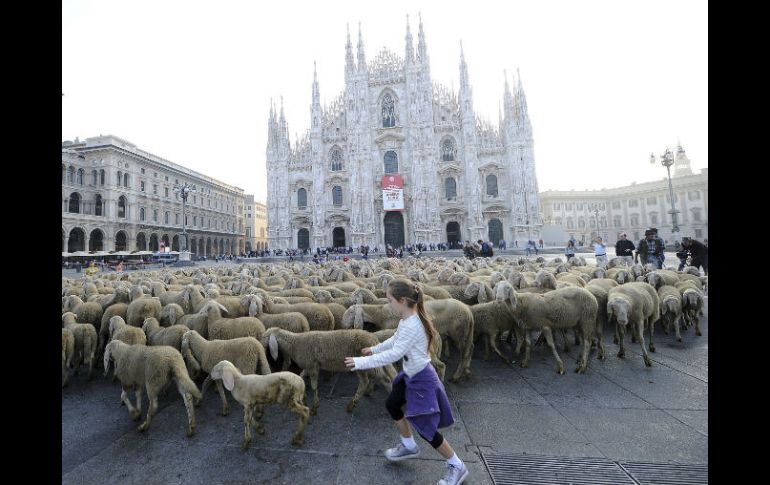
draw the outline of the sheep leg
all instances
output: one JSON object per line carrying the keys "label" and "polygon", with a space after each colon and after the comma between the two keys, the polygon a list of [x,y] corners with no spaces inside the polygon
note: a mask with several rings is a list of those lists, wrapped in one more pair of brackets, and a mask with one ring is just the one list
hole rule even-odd
{"label": "sheep leg", "polygon": [[693,321],[695,325],[695,328],[696,336],[702,336],[702,335],[699,324],[699,317],[696,313],[692,318]]}
{"label": "sheep leg", "polygon": [[136,386],[135,394],[136,400],[136,409],[139,414],[141,413],[142,409],[142,400],[143,390],[142,386]]}
{"label": "sheep leg", "polygon": [[618,335],[618,339],[620,347],[617,356],[620,358],[624,358],[625,354],[625,348],[624,344],[625,336],[625,326],[616,321],[616,331]]}
{"label": "sheep leg", "polygon": [[596,337],[597,346],[598,350],[598,360],[605,360],[605,351],[603,339],[603,322],[599,321],[597,324]]}
{"label": "sheep leg", "polygon": [[[569,344],[569,341],[567,335],[567,329],[560,329],[561,334],[563,339],[563,342],[564,352],[567,353],[569,352],[571,348]],[[577,341],[576,344],[578,343]]]}
{"label": "sheep leg", "polygon": [[645,346],[643,333],[645,320],[641,318],[641,320],[634,323],[635,327],[634,329],[641,348],[642,349],[643,357],[646,366],[649,367],[653,364],[647,352],[647,348]]}
{"label": "sheep leg", "polygon": [[490,356],[489,354],[489,350],[492,345],[491,341],[492,337],[492,336],[484,334],[483,338],[484,342],[484,361],[488,361]]}
{"label": "sheep leg", "polygon": [[318,389],[318,377],[319,369],[320,368],[316,367],[308,370],[310,379],[311,387],[314,397],[312,406],[310,412],[311,415],[316,415],[320,402],[319,394]]}
{"label": "sheep leg", "polygon": [[135,408],[130,401],[128,393],[133,386],[122,386],[121,398],[121,402],[126,404],[129,413],[133,420],[138,420],[140,417],[140,411]]}
{"label": "sheep leg", "polygon": [[179,382],[177,382],[177,387],[178,391],[183,398],[184,404],[187,412],[188,424],[186,432],[186,436],[189,437],[193,436],[196,426],[193,401],[193,397],[190,393],[186,392]]}
{"label": "sheep leg", "polygon": [[229,413],[229,404],[227,400],[223,385],[221,380],[216,380],[215,383],[219,394],[222,400],[223,407],[221,416],[227,416]]}
{"label": "sheep leg", "polygon": [[[582,353],[578,361],[578,365],[575,372],[582,373],[586,370],[591,348],[591,343],[592,339],[589,337],[588,332],[585,331],[585,327],[581,327],[582,338],[583,348]],[[603,342],[601,351],[603,355],[603,353]],[[577,326],[574,331],[577,333]]]}
{"label": "sheep leg", "polygon": [[263,418],[264,406],[256,403],[253,407],[252,420],[252,425],[256,430],[258,434],[263,435],[265,431],[263,423],[261,421],[262,416]]}
{"label": "sheep leg", "polygon": [[510,363],[509,361],[502,353],[499,349],[497,345],[497,339],[498,335],[494,334],[496,335],[488,335],[488,344],[492,349],[506,364]]}
{"label": "sheep leg", "polygon": [[580,345],[580,337],[578,333],[577,327],[576,326],[573,330],[574,341],[574,345]]}
{"label": "sheep leg", "polygon": [[564,374],[565,370],[563,362],[559,356],[558,352],[554,343],[552,332],[550,327],[544,327],[542,333],[557,362],[557,372],[560,374]]}
{"label": "sheep leg", "polygon": [[653,338],[655,322],[652,321],[651,317],[649,320],[648,318],[649,336],[650,341],[649,344],[649,351],[651,352],[655,352],[655,346],[653,340]]}
{"label": "sheep leg", "polygon": [[244,451],[248,449],[250,445],[252,438],[251,430],[252,424],[252,406],[246,405],[244,408],[244,438],[241,446]]}
{"label": "sheep leg", "polygon": [[196,402],[196,406],[199,406],[202,401],[203,401],[205,393],[207,389],[210,385],[212,382],[210,375],[207,375],[207,376],[202,384],[201,391],[201,398]]}
{"label": "sheep leg", "polygon": [[524,357],[521,363],[521,368],[527,368],[529,364],[530,357],[531,343],[531,339],[529,333],[529,331],[525,330],[523,337],[524,353]]}
{"label": "sheep leg", "polygon": [[347,412],[351,413],[357,404],[360,400],[369,384],[370,378],[368,374],[363,372],[359,372],[358,375],[359,382],[358,387],[355,394],[352,399],[348,404],[346,408]]}
{"label": "sheep leg", "polygon": [[297,430],[294,435],[292,441],[292,446],[301,446],[304,442],[303,438],[304,432],[309,416],[309,409],[303,404],[301,400],[298,399],[290,405],[290,410],[299,417]]}
{"label": "sheep leg", "polygon": [[447,361],[450,357],[450,350],[449,339],[450,338],[446,337],[442,339],[443,356]]}
{"label": "sheep leg", "polygon": [[675,330],[676,337],[678,342],[682,342],[682,339],[680,331],[680,325],[681,315],[674,317],[674,321],[673,322]]}
{"label": "sheep leg", "polygon": [[148,389],[148,398],[150,403],[148,411],[145,422],[138,428],[138,432],[143,432],[148,429],[152,421],[153,416],[157,413],[158,405],[158,399],[156,393],[152,392]]}

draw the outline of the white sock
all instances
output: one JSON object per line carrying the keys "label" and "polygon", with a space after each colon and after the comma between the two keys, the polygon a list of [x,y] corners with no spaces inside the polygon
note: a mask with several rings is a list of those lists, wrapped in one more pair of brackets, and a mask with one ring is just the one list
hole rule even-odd
{"label": "white sock", "polygon": [[461,468],[463,467],[463,463],[459,458],[455,452],[452,457],[447,460],[448,464],[453,466],[456,468]]}
{"label": "white sock", "polygon": [[401,436],[401,441],[404,446],[411,451],[415,450],[417,447],[417,445],[413,437],[414,436],[406,437]]}

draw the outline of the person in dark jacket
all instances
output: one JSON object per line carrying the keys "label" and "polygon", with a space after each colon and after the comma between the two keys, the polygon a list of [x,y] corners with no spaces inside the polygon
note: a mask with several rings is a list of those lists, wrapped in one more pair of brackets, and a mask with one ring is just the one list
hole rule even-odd
{"label": "person in dark jacket", "polygon": [[708,247],[702,243],[689,237],[683,237],[682,246],[690,253],[691,259],[690,265],[697,268],[703,267],[703,269],[706,276],[708,273]]}
{"label": "person in dark jacket", "polygon": [[655,231],[651,229],[647,229],[645,232],[645,238],[640,241],[637,247],[636,258],[642,265],[649,264],[654,264],[656,268],[661,269],[662,267],[662,257],[664,248],[660,239],[656,237]]}
{"label": "person in dark jacket", "polygon": [[628,266],[632,265],[634,262],[634,252],[636,248],[632,241],[628,240],[626,233],[621,233],[617,242],[615,246],[615,252],[617,257],[621,257],[625,261]]}

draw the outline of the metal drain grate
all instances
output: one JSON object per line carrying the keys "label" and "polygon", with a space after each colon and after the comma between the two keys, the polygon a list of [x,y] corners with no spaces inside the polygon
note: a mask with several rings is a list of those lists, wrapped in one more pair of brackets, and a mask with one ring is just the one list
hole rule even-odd
{"label": "metal drain grate", "polygon": [[636,479],[640,485],[702,485],[708,483],[708,465],[670,464],[641,463],[627,462],[619,462],[620,466]]}
{"label": "metal drain grate", "polygon": [[602,458],[572,458],[529,455],[511,455],[489,454],[482,453],[481,455],[495,485],[539,485],[543,484],[552,485],[636,485],[635,481],[630,478],[616,463]]}

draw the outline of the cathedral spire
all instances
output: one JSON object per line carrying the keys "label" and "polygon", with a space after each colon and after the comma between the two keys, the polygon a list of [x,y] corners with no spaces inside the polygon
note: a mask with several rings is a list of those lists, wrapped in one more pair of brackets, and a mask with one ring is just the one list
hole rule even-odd
{"label": "cathedral spire", "polygon": [[460,78],[461,88],[460,86],[461,91],[469,87],[467,65],[465,61],[463,48],[462,44],[462,40],[460,40],[460,50],[461,48],[460,57]]}
{"label": "cathedral spire", "polygon": [[427,63],[428,61],[427,47],[421,17],[421,13],[418,14],[419,20],[418,43],[417,60],[423,63]]}
{"label": "cathedral spire", "polygon": [[352,50],[352,46],[349,29],[349,23],[347,26],[346,57],[346,66],[345,70],[346,78],[353,74],[355,70],[354,60]]}
{"label": "cathedral spire", "polygon": [[505,118],[509,120],[512,116],[514,111],[514,101],[511,92],[507,76],[507,70],[504,70],[504,108]]}
{"label": "cathedral spire", "polygon": [[409,21],[409,17],[407,13],[406,20],[405,53],[405,60],[406,64],[412,64],[414,61],[413,38],[410,31]]}
{"label": "cathedral spire", "polygon": [[366,62],[365,58],[364,45],[362,37],[361,23],[359,20],[358,42],[357,49],[358,71],[366,71]]}
{"label": "cathedral spire", "polygon": [[520,116],[523,118],[528,118],[528,112],[526,98],[522,84],[518,66],[517,68],[517,91],[516,95],[518,99],[518,103],[520,111]]}
{"label": "cathedral spire", "polygon": [[313,105],[320,104],[320,93],[318,81],[317,76],[317,70],[316,63],[314,60],[313,86],[312,84],[312,101]]}

